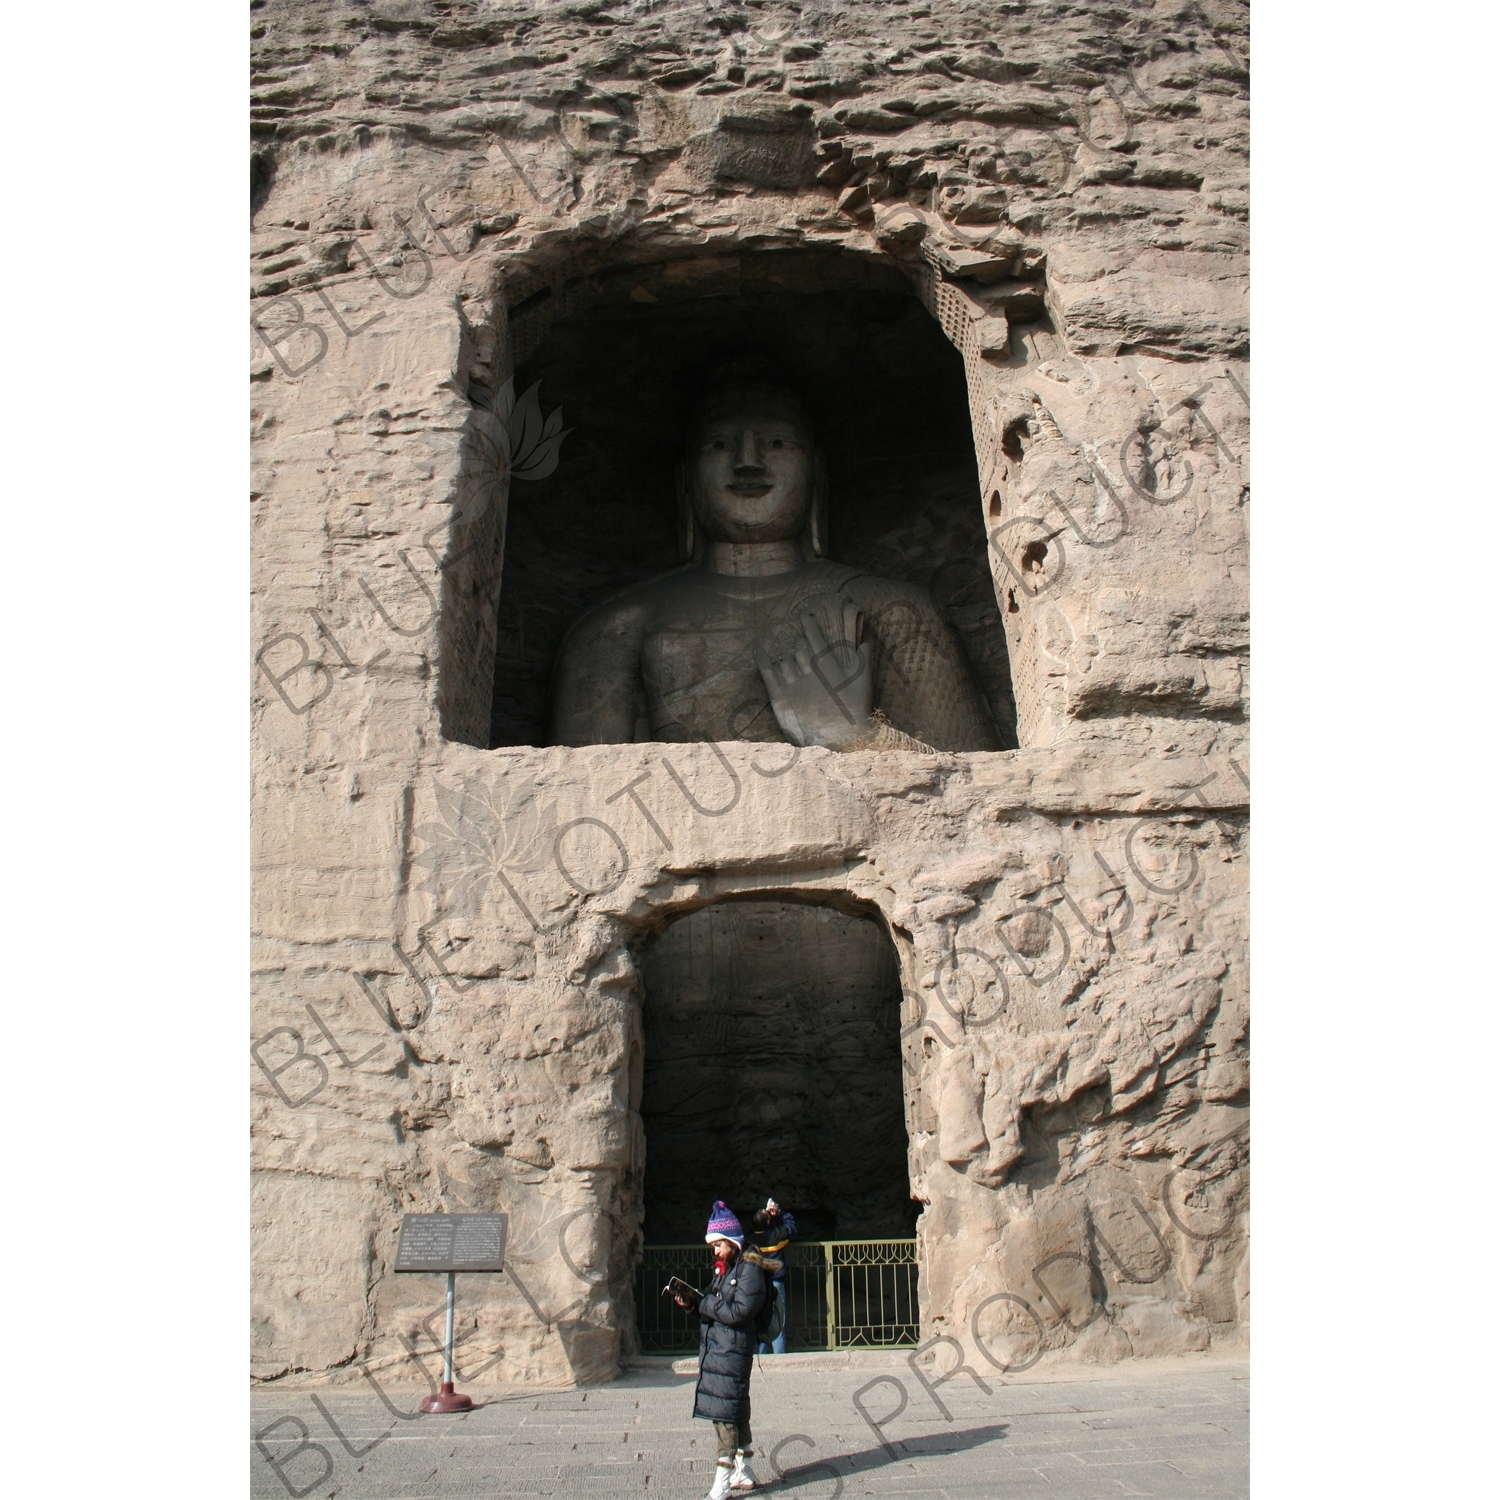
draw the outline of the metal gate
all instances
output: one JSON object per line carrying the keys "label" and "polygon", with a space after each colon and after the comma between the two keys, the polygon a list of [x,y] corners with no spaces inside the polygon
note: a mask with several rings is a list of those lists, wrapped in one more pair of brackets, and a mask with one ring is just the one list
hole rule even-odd
{"label": "metal gate", "polygon": [[[787,1263],[788,1350],[823,1350],[856,1347],[899,1347],[919,1344],[919,1319],[915,1239],[797,1241],[783,1253]],[[679,1353],[697,1350],[700,1324],[696,1314],[679,1309],[661,1290],[672,1275],[703,1288],[712,1276],[712,1260],[704,1244],[645,1246],[636,1276],[637,1325],[643,1352]]]}

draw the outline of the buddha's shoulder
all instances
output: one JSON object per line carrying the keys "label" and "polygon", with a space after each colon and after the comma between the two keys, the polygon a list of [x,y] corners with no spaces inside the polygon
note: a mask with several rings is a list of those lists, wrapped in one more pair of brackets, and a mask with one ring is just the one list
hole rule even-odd
{"label": "buddha's shoulder", "polygon": [[645,629],[664,605],[690,584],[688,576],[695,571],[691,564],[634,583],[606,597],[582,611],[568,633],[570,637],[597,636],[638,628]]}
{"label": "buddha's shoulder", "polygon": [[932,597],[928,589],[921,584],[891,578],[872,571],[845,564],[821,562],[815,567],[828,570],[822,576],[824,586],[852,599],[866,609],[875,609],[900,602],[925,609],[932,607]]}

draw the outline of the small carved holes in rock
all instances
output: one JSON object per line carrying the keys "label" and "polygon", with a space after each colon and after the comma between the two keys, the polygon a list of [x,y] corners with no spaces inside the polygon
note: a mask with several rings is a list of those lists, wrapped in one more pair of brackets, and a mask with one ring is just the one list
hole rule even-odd
{"label": "small carved holes in rock", "polygon": [[1019,607],[1016,601],[1014,588],[1007,590],[1007,613],[1019,613]]}
{"label": "small carved holes in rock", "polygon": [[1027,572],[1042,573],[1048,549],[1046,542],[1038,540],[1028,543],[1021,554],[1020,563],[1023,571]]}

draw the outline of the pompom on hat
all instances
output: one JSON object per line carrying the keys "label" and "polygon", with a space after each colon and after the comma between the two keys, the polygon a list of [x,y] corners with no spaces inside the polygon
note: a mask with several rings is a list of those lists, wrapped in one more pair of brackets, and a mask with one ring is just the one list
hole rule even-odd
{"label": "pompom on hat", "polygon": [[719,1239],[729,1240],[738,1246],[743,1247],[744,1232],[740,1221],[723,1200],[716,1200],[709,1218],[705,1240],[710,1244]]}

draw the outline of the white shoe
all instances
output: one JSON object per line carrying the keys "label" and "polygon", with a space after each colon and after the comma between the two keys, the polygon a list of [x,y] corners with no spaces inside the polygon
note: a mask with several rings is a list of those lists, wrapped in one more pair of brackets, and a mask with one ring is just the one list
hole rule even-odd
{"label": "white shoe", "polygon": [[736,1492],[746,1492],[755,1488],[757,1483],[751,1467],[752,1454],[742,1450],[737,1450],[735,1462],[730,1481],[730,1490]]}
{"label": "white shoe", "polygon": [[727,1500],[731,1493],[731,1477],[734,1471],[728,1463],[716,1463],[716,1476],[712,1487],[707,1496],[707,1500]]}

